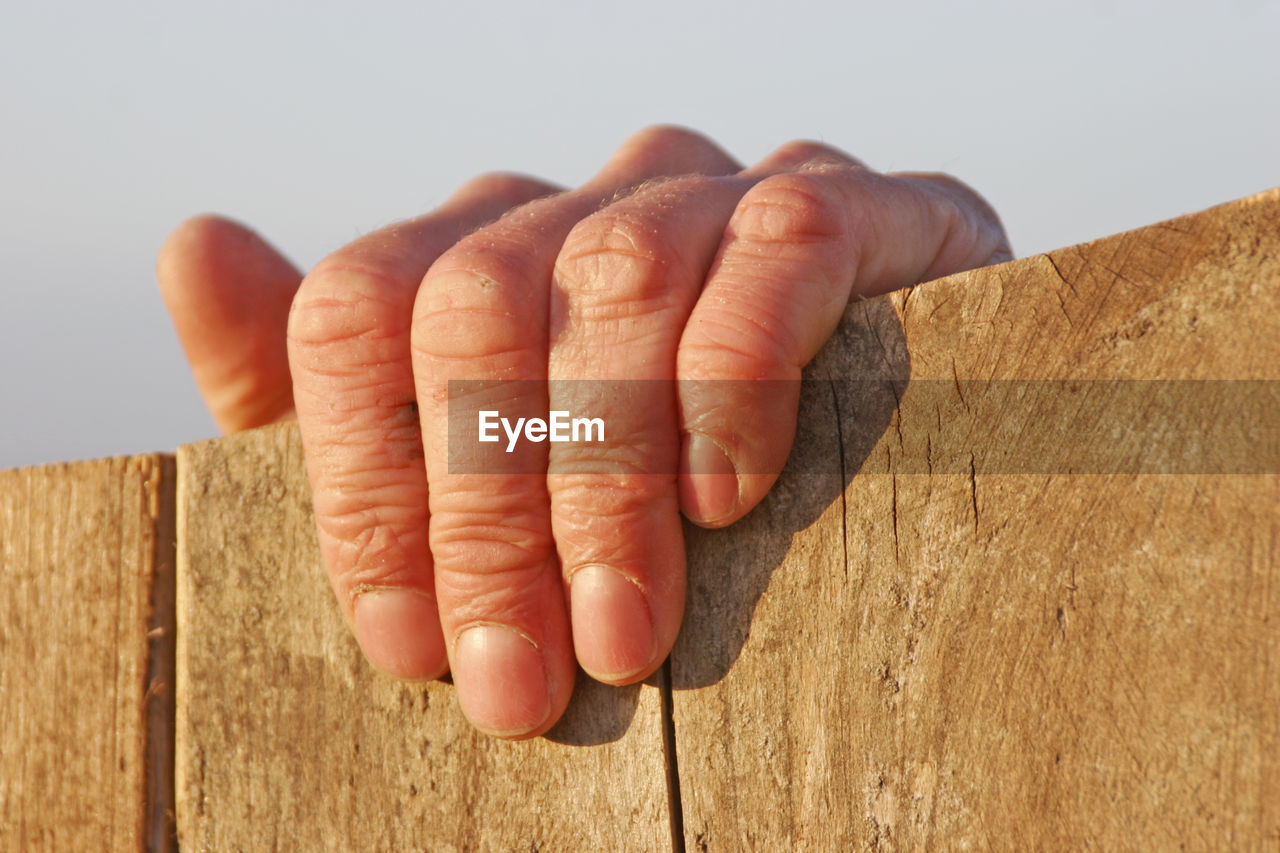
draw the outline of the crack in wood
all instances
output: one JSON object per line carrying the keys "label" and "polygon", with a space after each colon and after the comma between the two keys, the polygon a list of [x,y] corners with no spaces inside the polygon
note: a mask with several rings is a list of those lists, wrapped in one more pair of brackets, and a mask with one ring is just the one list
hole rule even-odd
{"label": "crack in wood", "polygon": [[671,661],[669,656],[660,667],[659,687],[661,702],[662,741],[664,756],[668,802],[668,815],[670,824],[671,842],[674,853],[685,853],[686,848],[684,831],[683,806],[681,795],[675,730],[671,668]]}

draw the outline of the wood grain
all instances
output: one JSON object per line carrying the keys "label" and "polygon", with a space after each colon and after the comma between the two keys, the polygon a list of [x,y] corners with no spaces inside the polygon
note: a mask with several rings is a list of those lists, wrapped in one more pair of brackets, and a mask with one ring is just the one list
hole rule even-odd
{"label": "wood grain", "polygon": [[173,547],[174,459],[156,454],[0,472],[0,850],[166,850],[172,847],[171,719],[172,715],[171,639]]}
{"label": "wood grain", "polygon": [[[807,373],[802,432],[788,470],[763,506],[727,531],[690,531],[690,611],[672,659],[674,722],[687,849],[1005,849],[1280,849],[1280,476],[1276,380],[1280,380],[1280,190],[1116,237],[953,277],[852,306],[840,331]],[[1105,389],[1120,408],[1069,404],[1081,388]],[[1192,441],[1197,421],[1166,421],[1182,410],[1212,422]]]}
{"label": "wood grain", "polygon": [[183,448],[179,454],[179,611],[178,816],[183,850],[660,850],[671,846],[658,690],[651,686],[609,689],[581,680],[566,719],[544,738],[513,744],[479,735],[465,722],[448,683],[402,684],[377,674],[365,662],[342,621],[321,566],[297,429],[290,424]]}
{"label": "wood grain", "polygon": [[[367,668],[338,615],[320,566],[296,429],[286,425],[181,449],[178,461],[155,455],[0,473],[0,849],[168,849],[174,771],[181,842],[190,850],[665,849],[673,811],[689,850],[978,847],[1017,848],[1280,848],[1280,473],[1275,396],[1280,369],[1280,191],[1147,229],[951,278],[852,306],[840,331],[807,373],[796,454],[763,508],[725,532],[690,531],[690,606],[666,685],[613,690],[583,680],[567,719],[549,737],[512,745],[475,734],[461,717],[449,684],[396,684]],[[178,535],[178,703],[176,722],[166,646],[172,640],[174,535]],[[674,730],[679,789],[669,792],[663,730]]]}

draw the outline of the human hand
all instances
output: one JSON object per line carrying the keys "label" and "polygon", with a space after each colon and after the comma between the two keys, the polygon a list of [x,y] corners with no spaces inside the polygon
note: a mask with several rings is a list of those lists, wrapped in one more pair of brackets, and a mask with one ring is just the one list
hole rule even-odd
{"label": "human hand", "polygon": [[[725,526],[747,513],[769,490],[791,448],[799,389],[787,399],[749,400],[732,410],[679,392],[674,382],[649,383],[603,415],[613,434],[629,437],[621,469],[559,474],[581,449],[540,444],[525,447],[546,478],[450,472],[447,455],[449,379],[795,379],[836,327],[849,300],[1010,257],[1007,241],[995,213],[971,190],[944,175],[874,174],[843,153],[816,143],[791,143],[746,171],[706,138],[675,128],[651,128],[629,139],[591,181],[571,192],[525,177],[491,174],[468,183],[436,212],[365,236],[327,257],[304,277],[267,244],[240,225],[209,216],[189,220],[169,237],[157,263],[161,288],[205,399],[221,429],[241,430],[296,415],[302,432],[323,557],[344,616],[372,664],[396,677],[428,680],[451,669],[463,711],[481,729],[507,738],[540,735],[562,715],[573,687],[576,662],[600,681],[626,685],[657,669],[675,641],[684,607],[684,557],[680,513],[705,526]],[[512,401],[535,411],[563,408],[544,384],[541,399]]]}

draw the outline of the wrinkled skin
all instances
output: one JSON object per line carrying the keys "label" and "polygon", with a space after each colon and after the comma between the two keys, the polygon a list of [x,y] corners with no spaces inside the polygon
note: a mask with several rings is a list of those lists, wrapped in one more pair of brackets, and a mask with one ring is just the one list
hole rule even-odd
{"label": "wrinkled skin", "polygon": [[[626,460],[595,473],[573,466],[577,445],[530,444],[525,457],[546,477],[450,472],[447,456],[447,382],[452,379],[795,379],[837,326],[847,301],[1011,257],[998,217],[976,193],[945,175],[875,173],[840,151],[812,142],[791,143],[746,169],[704,137],[683,129],[656,126],[630,137],[589,183],[568,191],[528,177],[494,173],[469,181],[440,209],[367,235],[331,254],[304,276],[254,232],[226,219],[204,215],[181,224],[166,241],[158,261],[159,283],[202,393],[218,425],[228,433],[297,416],[305,448],[322,553],[342,612],[372,665],[402,679],[432,679],[451,670],[463,711],[480,730],[511,739],[541,734],[564,713],[579,665],[595,679],[618,685],[640,681],[656,669],[674,644],[684,608],[685,568],[680,515],[710,528],[728,525],[747,513],[768,492],[791,447],[798,401],[793,394],[725,403],[684,394],[673,382],[638,384],[636,393],[603,401],[610,430],[627,437]],[[513,402],[542,413],[566,405],[554,383]]]}

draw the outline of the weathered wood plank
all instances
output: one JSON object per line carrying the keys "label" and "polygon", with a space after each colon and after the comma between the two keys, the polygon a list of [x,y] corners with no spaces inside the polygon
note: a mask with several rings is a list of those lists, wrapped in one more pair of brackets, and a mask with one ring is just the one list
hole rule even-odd
{"label": "weathered wood plank", "polygon": [[[806,423],[788,472],[762,508],[724,532],[692,531],[689,614],[672,660],[675,730],[686,842],[690,850],[894,848],[1252,848],[1280,844],[1280,505],[1275,384],[1179,383],[1172,380],[1280,380],[1280,190],[1150,228],[934,282],[852,307],[841,332],[808,372]],[[1083,434],[1096,409],[1063,406],[1082,385],[1108,390],[1137,420]],[[1160,418],[1189,409],[1218,420],[1201,445],[1171,439]],[[1155,378],[1174,402],[1163,410],[1144,395]],[[873,393],[848,378],[906,379]],[[1225,430],[1251,417],[1270,418],[1224,439]],[[1034,391],[1031,402],[999,397],[1011,388]],[[1080,464],[1075,450],[1105,450]]]}
{"label": "weathered wood plank", "polygon": [[172,756],[171,608],[174,537],[174,459],[156,454],[0,472],[0,850],[171,850]]}
{"label": "weathered wood plank", "polygon": [[581,682],[565,720],[545,738],[513,744],[477,734],[462,717],[450,684],[400,684],[371,670],[345,628],[322,570],[297,430],[291,424],[183,448],[179,455],[179,614],[178,815],[181,845],[188,850],[571,850],[662,849],[670,845],[658,690],[648,685],[616,690]]}

